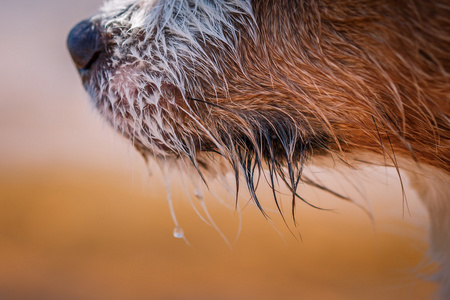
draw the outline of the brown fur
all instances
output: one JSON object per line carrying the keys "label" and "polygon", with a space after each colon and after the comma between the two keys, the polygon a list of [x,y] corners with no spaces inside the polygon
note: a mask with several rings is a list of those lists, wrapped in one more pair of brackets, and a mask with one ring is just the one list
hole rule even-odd
{"label": "brown fur", "polygon": [[[449,7],[435,1],[298,1],[276,0],[270,1],[254,1],[254,9],[260,33],[254,41],[243,27],[237,53],[238,61],[229,56],[223,56],[221,49],[209,48],[225,72],[229,90],[207,90],[192,97],[205,98],[225,108],[207,111],[210,117],[204,120],[207,127],[209,120],[227,120],[226,128],[243,127],[250,132],[255,119],[262,118],[276,127],[280,124],[289,124],[297,129],[302,139],[320,143],[317,148],[326,148],[334,152],[340,152],[345,160],[345,153],[367,151],[385,155],[396,165],[396,156],[410,157],[418,162],[431,165],[450,173],[450,30]],[[217,78],[216,88],[221,86],[221,79]],[[202,74],[203,70],[198,69],[196,74]],[[248,117],[255,112],[254,120]],[[240,133],[242,128],[235,128]]]}

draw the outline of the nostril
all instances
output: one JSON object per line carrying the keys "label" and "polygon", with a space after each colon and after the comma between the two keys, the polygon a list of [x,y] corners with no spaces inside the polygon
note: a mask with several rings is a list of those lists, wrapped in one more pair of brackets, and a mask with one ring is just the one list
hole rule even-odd
{"label": "nostril", "polygon": [[68,36],[67,41],[67,45],[72,58],[75,64],[78,69],[89,69],[92,65],[98,58],[103,51],[105,47],[101,40],[101,36],[100,32],[95,24],[88,20],[84,20],[79,23],[73,27]]}

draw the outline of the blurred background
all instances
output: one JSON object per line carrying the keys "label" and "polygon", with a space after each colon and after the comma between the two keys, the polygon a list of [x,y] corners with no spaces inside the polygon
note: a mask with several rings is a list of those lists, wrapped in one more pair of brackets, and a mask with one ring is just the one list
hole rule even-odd
{"label": "blurred background", "polygon": [[[401,188],[395,172],[382,168],[371,168],[360,174],[349,170],[341,174],[311,168],[310,172],[334,188],[350,196],[372,213],[373,219],[358,206],[301,185],[301,194],[312,203],[333,211],[320,211],[299,203],[296,210],[298,225],[294,227],[287,212],[288,229],[276,212],[268,188],[263,186],[259,194],[272,219],[266,220],[255,206],[248,203],[248,194],[242,194],[238,211],[234,207],[233,199],[221,190],[219,185],[212,186],[223,202],[205,192],[205,203],[214,221],[230,242],[230,248],[215,228],[202,221],[193,208],[201,209],[198,199],[189,200],[179,175],[172,179],[172,190],[175,212],[188,242],[173,237],[174,224],[171,218],[162,176],[153,163],[149,169],[127,141],[114,133],[93,109],[65,47],[66,36],[73,25],[95,13],[102,0],[25,0],[2,2],[0,13],[0,204],[0,299],[106,299],[110,300],[171,299],[430,299],[437,287],[425,279],[428,269],[425,261],[427,217],[415,194],[407,188],[409,210],[403,207]],[[289,213],[289,195],[281,198]]]}

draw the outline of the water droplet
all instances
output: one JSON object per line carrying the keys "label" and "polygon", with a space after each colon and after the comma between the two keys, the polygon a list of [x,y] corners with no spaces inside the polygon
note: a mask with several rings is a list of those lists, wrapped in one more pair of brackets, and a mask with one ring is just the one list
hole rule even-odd
{"label": "water droplet", "polygon": [[194,194],[199,200],[203,200],[203,193],[201,189],[199,188],[198,188],[194,190]]}
{"label": "water droplet", "polygon": [[184,238],[184,232],[182,228],[178,226],[177,226],[174,228],[173,235],[175,238],[180,238],[178,239]]}

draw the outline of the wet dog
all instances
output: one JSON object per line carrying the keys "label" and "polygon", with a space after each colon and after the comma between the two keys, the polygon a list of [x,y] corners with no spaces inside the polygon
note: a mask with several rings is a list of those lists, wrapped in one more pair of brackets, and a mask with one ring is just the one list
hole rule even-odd
{"label": "wet dog", "polygon": [[228,170],[235,173],[237,185],[242,177],[259,208],[265,213],[254,191],[262,169],[267,170],[269,186],[281,178],[292,192],[292,209],[299,198],[297,188],[301,181],[314,184],[302,175],[303,166],[312,161],[326,161],[328,157],[356,168],[362,163],[392,166],[409,174],[429,211],[431,222],[431,252],[440,269],[439,277],[443,298],[450,298],[450,7],[446,0],[357,1],[305,0],[114,0],[105,3],[99,14],[76,25],[69,35],[68,46],[86,89],[100,113],[146,157],[187,161],[199,174]]}

